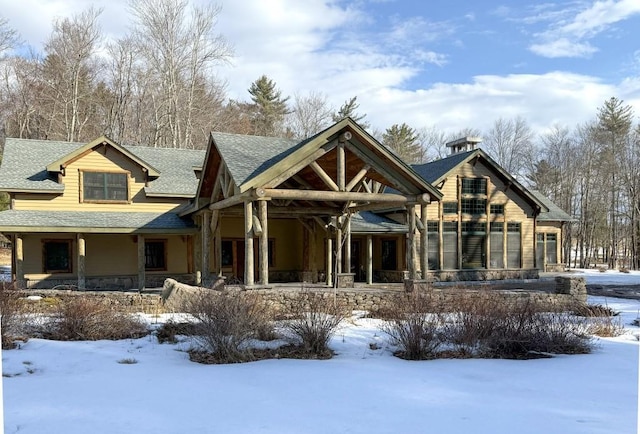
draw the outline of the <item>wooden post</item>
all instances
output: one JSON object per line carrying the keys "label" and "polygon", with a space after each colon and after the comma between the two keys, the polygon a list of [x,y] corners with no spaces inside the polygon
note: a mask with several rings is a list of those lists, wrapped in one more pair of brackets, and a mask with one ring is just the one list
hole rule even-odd
{"label": "wooden post", "polygon": [[16,283],[17,287],[21,289],[26,287],[24,272],[24,258],[23,241],[22,234],[16,234],[15,236],[13,249],[15,249],[15,273]]}
{"label": "wooden post", "polygon": [[346,268],[345,272],[351,273],[351,258],[352,254],[351,245],[351,229],[350,218],[348,218],[345,230],[345,245],[344,243],[345,249],[345,268]]}
{"label": "wooden post", "polygon": [[344,192],[346,188],[346,178],[345,155],[345,143],[343,142],[341,136],[337,149],[337,175],[338,187],[340,192]]}
{"label": "wooden post", "polygon": [[223,277],[222,264],[222,243],[221,222],[221,218],[216,228],[215,235],[214,253],[215,259],[215,266],[216,266],[215,270],[217,277]]}
{"label": "wooden post", "polygon": [[422,279],[426,280],[428,277],[428,271],[429,267],[428,258],[428,227],[427,208],[427,204],[423,203],[420,206],[422,227],[423,227],[421,234],[420,257],[420,267],[422,274]]}
{"label": "wooden post", "polygon": [[77,265],[78,269],[77,273],[78,283],[78,289],[86,289],[85,267],[85,263],[86,249],[85,239],[83,234],[79,233],[77,236]]}
{"label": "wooden post", "polygon": [[244,226],[245,248],[245,259],[244,282],[246,286],[250,286],[254,285],[254,260],[253,237],[253,206],[252,201],[244,201]]}
{"label": "wooden post", "polygon": [[373,284],[373,240],[372,235],[368,234],[366,237],[367,248],[366,249],[366,284]]}
{"label": "wooden post", "polygon": [[268,217],[267,200],[260,200],[258,203],[258,207],[259,219],[262,226],[262,231],[259,237],[259,268],[260,276],[259,280],[262,285],[268,285],[269,281],[269,255],[268,232]]}
{"label": "wooden post", "polygon": [[333,252],[332,239],[329,233],[327,234],[326,259],[327,262],[326,267],[326,283],[329,287],[333,285]]}
{"label": "wooden post", "polygon": [[202,237],[202,279],[206,282],[210,277],[210,237],[211,239],[210,230],[210,224],[211,212],[205,211],[202,215],[201,235]]}
{"label": "wooden post", "polygon": [[137,255],[138,277],[138,287],[139,291],[143,291],[145,288],[145,282],[146,278],[145,267],[146,263],[145,256],[145,239],[144,235],[137,235]]}
{"label": "wooden post", "polygon": [[342,239],[343,235],[340,226],[340,218],[338,221],[336,232],[336,259],[335,257],[336,265],[336,273],[341,275],[342,271],[342,250],[343,246]]}
{"label": "wooden post", "polygon": [[416,243],[415,236],[416,226],[415,205],[411,204],[412,205],[406,205],[407,222],[408,229],[406,247],[406,257],[407,269],[410,279],[416,279],[416,269],[415,265],[416,251]]}

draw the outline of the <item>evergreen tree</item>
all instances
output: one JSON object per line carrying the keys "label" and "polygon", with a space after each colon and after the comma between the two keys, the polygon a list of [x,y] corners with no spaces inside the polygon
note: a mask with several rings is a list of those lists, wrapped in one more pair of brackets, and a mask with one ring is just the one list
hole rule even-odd
{"label": "evergreen tree", "polygon": [[277,89],[274,81],[270,79],[265,75],[263,75],[252,83],[248,91],[254,104],[254,111],[253,115],[254,131],[256,135],[273,136],[277,136],[282,135],[284,130],[283,125],[285,117],[290,111],[287,105],[288,97],[283,98],[281,91]]}
{"label": "evergreen tree", "polygon": [[402,123],[401,125],[395,124],[388,128],[382,136],[382,143],[386,146],[391,149],[403,160],[408,163],[415,163],[420,162],[422,154],[422,147],[418,140],[418,136],[415,130],[407,125],[406,123]]}
{"label": "evergreen tree", "polygon": [[360,125],[363,129],[367,129],[370,127],[369,123],[363,120],[366,116],[366,114],[361,115],[356,112],[360,105],[356,101],[358,96],[354,96],[348,100],[340,107],[338,111],[333,114],[332,117],[333,122],[338,122],[348,117]]}

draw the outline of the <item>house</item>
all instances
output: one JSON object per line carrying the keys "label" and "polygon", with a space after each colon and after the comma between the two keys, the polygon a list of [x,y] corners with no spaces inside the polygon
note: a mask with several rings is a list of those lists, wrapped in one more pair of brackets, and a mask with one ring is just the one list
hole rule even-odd
{"label": "house", "polygon": [[450,153],[448,157],[425,164],[414,165],[413,169],[442,192],[442,201],[427,206],[429,272],[437,279],[451,280],[466,279],[478,280],[514,278],[534,278],[538,276],[538,271],[556,269],[562,266],[561,238],[563,225],[572,219],[548,199],[539,193],[530,191],[496,163],[493,159],[477,146],[482,140],[476,137],[466,137],[447,143]]}
{"label": "house", "polygon": [[[206,151],[182,150],[124,146],[103,136],[87,144],[7,138],[0,176],[0,190],[10,193],[11,209],[0,213],[0,231],[12,239],[14,280],[20,285],[31,288],[73,285],[82,288],[139,288],[160,286],[168,276],[184,282],[211,285],[224,276],[226,281],[252,287],[282,282],[351,286],[355,282],[401,282],[405,279],[418,279],[427,274],[438,279],[528,277],[537,276],[540,251],[549,265],[561,258],[558,241],[553,246],[553,234],[561,238],[563,216],[517,182],[468,138],[453,144],[450,158],[410,167],[348,118],[303,141],[212,132]],[[542,251],[539,246],[537,233],[544,234]]]}
{"label": "house", "polygon": [[203,151],[146,148],[122,146],[103,136],[87,144],[23,139],[6,139],[0,178],[0,190],[10,194],[10,209],[0,213],[0,231],[12,239],[14,278],[19,286],[34,288],[73,285],[82,288],[141,288],[160,285],[168,275],[193,283],[194,269],[193,245],[198,229],[190,219],[181,218],[178,214],[193,198],[198,182],[194,169],[201,166],[204,156]]}

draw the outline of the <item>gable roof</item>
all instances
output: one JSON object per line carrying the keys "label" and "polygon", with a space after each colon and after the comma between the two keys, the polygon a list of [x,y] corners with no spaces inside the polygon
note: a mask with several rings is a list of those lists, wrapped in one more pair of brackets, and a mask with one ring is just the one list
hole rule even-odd
{"label": "gable roof", "polygon": [[548,210],[549,211],[543,212],[538,216],[538,221],[577,221],[575,219],[563,210],[553,202],[547,197],[540,192],[536,190],[530,190],[533,195],[537,197],[540,201],[544,203]]}
{"label": "gable roof", "polygon": [[548,208],[538,197],[533,194],[481,149],[474,150],[460,153],[457,153],[439,160],[423,164],[413,165],[413,169],[425,179],[435,185],[444,179],[453,170],[460,165],[471,161],[476,158],[481,159],[488,164],[488,166],[494,170],[496,174],[517,191],[530,203],[539,208],[543,212],[547,212]]}
{"label": "gable roof", "polygon": [[433,198],[441,198],[442,194],[422,178],[409,166],[388,149],[382,145],[350,118],[347,118],[302,141],[280,138],[241,135],[222,133],[212,133],[208,152],[203,173],[203,180],[207,175],[207,166],[210,160],[210,154],[215,149],[226,165],[236,186],[242,192],[254,187],[262,186],[263,181],[273,180],[284,171],[299,163],[329,143],[337,139],[339,134],[348,130],[352,135],[351,146],[366,149],[374,157],[388,164],[385,170],[393,171],[408,185],[414,190],[428,192]]}
{"label": "gable roof", "polygon": [[90,142],[77,148],[53,162],[49,163],[46,167],[47,171],[52,172],[60,172],[69,164],[75,161],[100,146],[110,146],[143,168],[151,178],[155,178],[159,176],[159,172],[154,167],[126,149],[111,140],[105,136],[102,136]]}
{"label": "gable roof", "polygon": [[[65,161],[80,148],[86,149],[88,144],[73,142],[7,138],[0,168],[0,191],[17,192],[52,193],[59,194],[64,191],[64,185],[57,182],[56,177],[46,167],[58,163],[58,169],[61,161]],[[150,196],[194,197],[199,182],[193,170],[193,166],[202,166],[205,151],[180,149],[154,148],[138,146],[120,145],[119,148],[139,161],[143,161],[161,175],[150,181],[144,192]]]}

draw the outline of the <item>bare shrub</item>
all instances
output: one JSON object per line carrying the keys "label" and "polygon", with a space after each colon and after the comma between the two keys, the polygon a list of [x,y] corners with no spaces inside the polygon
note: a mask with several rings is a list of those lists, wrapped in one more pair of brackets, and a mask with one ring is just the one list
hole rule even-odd
{"label": "bare shrub", "polygon": [[395,354],[402,358],[410,360],[420,360],[436,358],[438,348],[442,345],[443,336],[441,330],[442,323],[441,308],[441,303],[433,297],[432,293],[413,292],[404,296],[395,298],[387,307],[385,314],[387,318],[381,329],[390,336],[393,343],[401,349]]}
{"label": "bare shrub", "polygon": [[106,339],[113,340],[142,337],[149,333],[147,326],[140,318],[119,311],[113,307],[91,298],[82,296],[68,299],[58,305],[49,322],[41,325],[41,332],[42,336],[49,339],[74,341],[79,340],[99,340]]}
{"label": "bare shrub", "polygon": [[302,291],[293,303],[290,320],[284,322],[283,328],[294,336],[304,353],[314,357],[323,358],[330,358],[333,354],[327,344],[338,329],[343,320],[347,317],[348,312],[346,308],[335,300],[332,294],[307,291]]}
{"label": "bare shrub", "polygon": [[609,316],[599,316],[601,317],[590,318],[588,322],[587,329],[589,334],[601,337],[615,337],[624,334],[625,330],[620,318]]}
{"label": "bare shrub", "polygon": [[3,349],[9,349],[14,348],[14,341],[20,334],[20,327],[22,312],[22,304],[18,292],[9,285],[5,285],[4,283],[0,283],[0,326],[2,331],[1,342]]}
{"label": "bare shrub", "polygon": [[253,360],[252,350],[247,344],[249,340],[257,337],[271,326],[271,314],[267,306],[258,296],[247,293],[225,292],[221,293],[208,290],[188,298],[184,303],[184,311],[194,316],[193,333],[205,356],[199,355],[199,351],[194,351],[192,355],[194,360],[210,363],[234,363]]}
{"label": "bare shrub", "polygon": [[585,317],[605,317],[618,316],[620,312],[616,311],[608,306],[599,304],[592,305],[584,303],[578,303],[570,309],[574,315]]}
{"label": "bare shrub", "polygon": [[194,327],[192,323],[182,322],[176,322],[172,319],[168,319],[156,332],[156,337],[159,343],[170,343],[174,344],[178,342],[176,335],[194,335]]}

